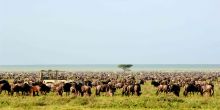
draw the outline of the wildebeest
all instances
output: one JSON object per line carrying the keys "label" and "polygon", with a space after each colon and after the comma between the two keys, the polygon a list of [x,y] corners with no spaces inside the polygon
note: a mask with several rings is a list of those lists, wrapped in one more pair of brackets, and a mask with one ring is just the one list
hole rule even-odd
{"label": "wildebeest", "polygon": [[70,84],[72,83],[65,83],[63,87],[64,92],[66,92],[66,96],[70,95],[70,89],[72,85]]}
{"label": "wildebeest", "polygon": [[108,93],[109,96],[113,96],[116,91],[116,87],[114,83],[109,82],[108,84],[109,88]]}
{"label": "wildebeest", "polygon": [[126,90],[128,97],[130,95],[134,95],[134,86],[135,85],[131,84],[127,86],[127,92]]}
{"label": "wildebeest", "polygon": [[35,95],[39,96],[40,90],[40,82],[34,82],[33,84],[32,82],[31,91],[33,96],[37,96]]}
{"label": "wildebeest", "polygon": [[23,83],[21,87],[22,95],[30,95],[31,93],[31,88],[32,88],[28,83],[24,83],[24,85]]}
{"label": "wildebeest", "polygon": [[204,84],[206,85],[201,85],[201,95],[204,95],[204,93],[209,93],[209,96],[213,96],[214,94],[214,85],[212,84]]}
{"label": "wildebeest", "polygon": [[134,94],[136,94],[138,96],[142,95],[141,94],[141,85],[138,83],[134,85]]}
{"label": "wildebeest", "polygon": [[178,84],[174,84],[170,85],[170,92],[171,92],[175,93],[173,94],[179,97],[180,91],[180,85]]}
{"label": "wildebeest", "polygon": [[24,93],[23,88],[23,83],[24,82],[15,80],[13,83],[12,85],[11,83],[11,94],[13,97],[14,91],[18,97],[18,95],[21,95],[18,93],[23,91]]}
{"label": "wildebeest", "polygon": [[107,94],[105,95],[113,96],[116,90],[115,84],[111,83],[113,82],[107,82],[109,83],[106,82],[101,84],[100,84],[96,86],[95,90],[96,92],[96,96],[100,96],[101,91],[102,92],[105,92]]}
{"label": "wildebeest", "polygon": [[51,88],[42,82],[40,81],[35,81],[37,82],[32,82],[29,84],[25,83],[27,84],[23,84],[26,85],[25,88],[21,89],[27,91],[29,91],[27,92],[31,91],[32,95],[35,96],[37,95],[38,97],[40,92],[42,94],[40,95],[45,95],[50,92]]}
{"label": "wildebeest", "polygon": [[96,96],[100,96],[100,93],[103,92],[108,92],[109,89],[109,85],[107,84],[99,84],[101,85],[97,85],[95,89],[96,95]]}
{"label": "wildebeest", "polygon": [[144,80],[143,79],[139,79],[138,82],[138,84],[144,85]]}
{"label": "wildebeest", "polygon": [[128,95],[127,92],[127,90],[128,84],[125,84],[122,88],[122,96],[127,95]]}
{"label": "wildebeest", "polygon": [[170,90],[169,84],[168,86],[167,84],[163,85],[162,84],[158,86],[157,89],[156,95],[158,95],[158,94],[163,92],[167,94]]}
{"label": "wildebeest", "polygon": [[189,94],[187,93],[193,93],[194,94],[196,92],[201,94],[202,95],[203,94],[202,91],[201,85],[197,84],[188,84],[184,86],[184,90],[183,95],[186,96]]}
{"label": "wildebeest", "polygon": [[131,84],[128,83],[126,84],[122,87],[122,96],[126,95],[127,96],[133,95],[136,94],[138,96],[142,95],[141,94],[141,85],[139,83]]}
{"label": "wildebeest", "polygon": [[8,81],[4,80],[0,80],[0,95],[2,91],[7,91],[8,93],[9,96],[11,91],[11,86]]}
{"label": "wildebeest", "polygon": [[91,87],[86,85],[83,85],[81,88],[81,96],[82,96],[86,95],[91,96],[92,92],[91,91]]}
{"label": "wildebeest", "polygon": [[151,85],[155,86],[153,87],[158,87],[160,84],[160,82],[155,80],[152,80],[151,83]]}
{"label": "wildebeest", "polygon": [[77,95],[82,96],[86,95],[91,96],[92,92],[91,91],[91,83],[84,83],[84,84],[81,82],[73,82],[71,88],[70,86],[70,90],[75,96],[79,96]]}
{"label": "wildebeest", "polygon": [[71,88],[70,89],[71,93],[72,93],[76,96],[81,95],[81,90],[82,84],[81,83],[73,82]]}
{"label": "wildebeest", "polygon": [[41,84],[40,86],[40,90],[41,94],[45,95],[51,91],[51,87],[50,87],[45,84]]}
{"label": "wildebeest", "polygon": [[64,84],[62,83],[60,83],[60,84],[56,86],[56,91],[58,95],[62,96],[63,95],[64,87],[63,89]]}
{"label": "wildebeest", "polygon": [[119,89],[123,87],[125,85],[122,83],[118,83],[115,85],[116,89]]}

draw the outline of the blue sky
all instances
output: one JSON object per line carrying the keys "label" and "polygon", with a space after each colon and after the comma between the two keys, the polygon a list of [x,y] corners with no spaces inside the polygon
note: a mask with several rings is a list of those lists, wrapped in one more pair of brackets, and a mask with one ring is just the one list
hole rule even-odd
{"label": "blue sky", "polygon": [[121,63],[144,64],[220,64],[220,0],[61,0],[0,0],[0,65],[24,65],[47,64],[117,64]]}

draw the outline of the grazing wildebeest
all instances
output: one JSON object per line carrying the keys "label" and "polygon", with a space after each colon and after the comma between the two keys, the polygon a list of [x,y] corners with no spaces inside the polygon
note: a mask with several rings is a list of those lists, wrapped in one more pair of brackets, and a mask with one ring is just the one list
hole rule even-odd
{"label": "grazing wildebeest", "polygon": [[56,91],[58,95],[62,96],[63,95],[64,87],[63,89],[64,84],[62,83],[61,83],[56,87]]}
{"label": "grazing wildebeest", "polygon": [[201,85],[201,94],[203,97],[204,93],[208,92],[206,93],[209,93],[209,96],[213,96],[214,94],[214,85],[212,84],[204,84],[206,85]]}
{"label": "grazing wildebeest", "polygon": [[126,83],[122,88],[122,96],[127,95],[127,89],[128,85]]}
{"label": "grazing wildebeest", "polygon": [[119,89],[123,87],[125,85],[122,83],[118,83],[115,85],[116,89]]}
{"label": "grazing wildebeest", "polygon": [[97,85],[95,89],[96,92],[96,96],[100,96],[100,93],[103,92],[108,92],[109,90],[109,85],[107,84],[100,84],[102,85]]}
{"label": "grazing wildebeest", "polygon": [[80,95],[81,91],[81,85],[80,85],[75,82],[73,82],[71,87],[70,88],[71,94],[72,92],[75,96]]}
{"label": "grazing wildebeest", "polygon": [[19,94],[20,96],[19,92],[22,92],[23,88],[23,82],[21,81],[15,80],[13,84],[11,84],[11,94],[13,97],[14,91],[18,97]]}
{"label": "grazing wildebeest", "polygon": [[134,86],[135,85],[131,84],[127,86],[127,96],[129,96],[131,95],[129,94],[134,95]]}
{"label": "grazing wildebeest", "polygon": [[108,89],[108,94],[109,96],[113,96],[116,91],[116,89],[115,84],[114,84],[110,82],[108,84],[109,91]]}
{"label": "grazing wildebeest", "polygon": [[116,90],[115,84],[111,82],[107,81],[109,82],[104,82],[101,84],[97,85],[95,89],[96,91],[96,96],[100,96],[101,91],[102,92],[106,92],[106,95],[113,96]]}
{"label": "grazing wildebeest", "polygon": [[76,96],[80,95],[81,96],[83,97],[85,95],[91,96],[92,92],[91,91],[91,83],[73,82],[71,88],[70,86],[70,91]]}
{"label": "grazing wildebeest", "polygon": [[160,84],[160,82],[155,80],[152,80],[151,83],[151,85],[155,86],[153,87],[158,87]]}
{"label": "grazing wildebeest", "polygon": [[72,85],[70,84],[72,83],[65,83],[63,87],[64,92],[66,92],[66,96],[70,95],[70,89]]}
{"label": "grazing wildebeest", "polygon": [[51,87],[50,87],[45,84],[41,84],[40,86],[40,90],[41,94],[45,95],[51,91]]}
{"label": "grazing wildebeest", "polygon": [[33,96],[37,96],[35,95],[39,96],[40,90],[40,82],[34,82],[36,83],[32,83],[31,91]]}
{"label": "grazing wildebeest", "polygon": [[86,85],[85,85],[81,87],[81,96],[84,96],[85,93],[86,95],[91,96],[92,92],[91,91],[91,87]]}
{"label": "grazing wildebeest", "polygon": [[11,86],[8,81],[4,80],[1,80],[0,83],[0,95],[3,90],[8,92],[8,95],[10,95],[11,90]]}
{"label": "grazing wildebeest", "polygon": [[21,87],[22,95],[30,95],[31,93],[31,87],[28,83],[24,83],[24,85],[23,83]]}
{"label": "grazing wildebeest", "polygon": [[171,92],[175,93],[173,94],[179,97],[180,89],[180,85],[178,84],[172,84],[170,87],[170,92]]}
{"label": "grazing wildebeest", "polygon": [[156,95],[158,95],[158,94],[163,92],[167,94],[170,90],[170,89],[169,85],[162,85],[162,84],[158,86],[157,89]]}
{"label": "grazing wildebeest", "polygon": [[199,84],[188,84],[184,86],[184,90],[183,95],[186,96],[189,94],[187,93],[193,93],[193,95],[196,91],[197,93],[200,92],[201,96],[203,94],[201,89],[201,85]]}
{"label": "grazing wildebeest", "polygon": [[[134,95],[135,93],[136,92],[136,94],[139,96],[141,94],[141,88],[140,88],[140,84],[137,84],[137,85],[136,84],[129,84],[129,83],[126,83],[123,87],[122,89],[122,96],[126,95],[126,96]],[[135,91],[136,88],[136,91]],[[136,87],[135,86],[136,86]],[[134,87],[135,87],[135,88]]]}
{"label": "grazing wildebeest", "polygon": [[138,96],[142,95],[141,94],[141,85],[138,83],[134,85],[134,94],[136,94]]}

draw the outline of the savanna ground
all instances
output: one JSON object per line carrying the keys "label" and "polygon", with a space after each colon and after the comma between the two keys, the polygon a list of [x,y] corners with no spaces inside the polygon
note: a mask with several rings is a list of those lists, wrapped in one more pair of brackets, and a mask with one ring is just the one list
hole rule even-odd
{"label": "savanna ground", "polygon": [[181,89],[181,96],[177,97],[172,94],[164,95],[166,94],[161,94],[158,96],[155,95],[156,90],[149,82],[142,86],[142,93],[143,93],[140,97],[134,96],[127,97],[127,96],[121,97],[121,90],[117,90],[116,96],[113,97],[105,96],[104,95],[99,97],[94,96],[94,87],[93,90],[93,95],[90,97],[85,97],[65,96],[61,97],[56,95],[55,93],[51,93],[46,96],[38,96],[34,97],[30,96],[8,96],[4,93],[0,95],[0,110],[56,110],[132,110],[136,109],[139,110],[148,109],[163,110],[161,109],[172,110],[170,109],[179,110],[201,109],[214,110],[220,110],[220,92],[219,94],[220,89],[216,84],[215,89],[215,93],[214,97],[202,96],[196,94],[193,96],[184,97]]}

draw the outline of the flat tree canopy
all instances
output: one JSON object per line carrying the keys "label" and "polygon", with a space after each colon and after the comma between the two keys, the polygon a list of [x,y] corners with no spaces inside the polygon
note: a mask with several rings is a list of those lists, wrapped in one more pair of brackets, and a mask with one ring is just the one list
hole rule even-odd
{"label": "flat tree canopy", "polygon": [[134,65],[130,64],[120,64],[117,66],[125,71],[123,72],[127,71],[131,70],[128,68],[130,68]]}

